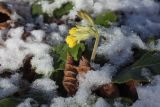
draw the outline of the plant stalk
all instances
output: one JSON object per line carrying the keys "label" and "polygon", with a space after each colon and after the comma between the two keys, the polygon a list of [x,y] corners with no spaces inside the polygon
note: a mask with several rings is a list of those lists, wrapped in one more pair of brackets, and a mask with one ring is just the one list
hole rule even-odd
{"label": "plant stalk", "polygon": [[99,41],[99,35],[97,31],[95,35],[96,39],[92,53],[91,57],[91,61],[94,61],[96,55],[96,51],[98,47]]}

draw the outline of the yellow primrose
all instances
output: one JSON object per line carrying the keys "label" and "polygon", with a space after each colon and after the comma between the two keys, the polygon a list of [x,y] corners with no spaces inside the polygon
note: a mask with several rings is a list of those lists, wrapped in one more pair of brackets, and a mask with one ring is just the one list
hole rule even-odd
{"label": "yellow primrose", "polygon": [[70,29],[69,32],[69,36],[67,36],[66,41],[70,48],[73,48],[74,46],[82,41],[86,40],[91,37],[95,37],[96,39],[92,53],[91,60],[95,60],[94,59],[96,55],[96,50],[98,46],[99,40],[99,34],[97,29],[95,25],[94,26],[94,22],[91,17],[88,13],[82,10],[78,12],[78,16],[83,19],[87,21],[88,22],[87,26],[77,25],[77,26]]}
{"label": "yellow primrose", "polygon": [[74,27],[69,30],[69,34],[72,35],[76,33],[77,32],[77,28],[75,27]]}
{"label": "yellow primrose", "polygon": [[67,36],[66,41],[70,48],[73,48],[78,42],[79,44],[81,40],[82,41],[87,40],[91,35],[95,35],[91,33],[93,33],[93,32],[91,28],[92,27],[79,26],[78,26],[71,28],[69,31],[69,36]]}
{"label": "yellow primrose", "polygon": [[71,35],[67,36],[66,41],[66,42],[70,48],[72,48],[77,44],[77,40],[75,36],[69,36]]}

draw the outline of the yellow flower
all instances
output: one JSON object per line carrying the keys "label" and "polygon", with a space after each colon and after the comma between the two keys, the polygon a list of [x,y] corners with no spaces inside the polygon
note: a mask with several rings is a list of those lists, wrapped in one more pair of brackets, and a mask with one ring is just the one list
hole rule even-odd
{"label": "yellow flower", "polygon": [[88,39],[92,34],[91,35],[92,29],[89,27],[79,26],[75,26],[77,27],[74,27],[69,30],[69,34],[66,39],[66,41],[70,48],[72,48],[77,44],[81,42],[79,41],[83,41]]}
{"label": "yellow flower", "polygon": [[74,27],[69,30],[69,34],[72,35],[76,33],[77,32],[77,28],[75,27]]}
{"label": "yellow flower", "polygon": [[72,48],[77,44],[77,40],[75,36],[69,36],[71,35],[67,36],[66,41],[70,48]]}
{"label": "yellow flower", "polygon": [[99,34],[97,29],[95,25],[93,20],[89,14],[87,14],[87,12],[81,10],[81,11],[78,12],[78,16],[87,21],[88,25],[87,23],[87,26],[85,26],[77,25],[77,26],[72,28],[69,30],[69,34],[66,39],[66,43],[68,44],[70,48],[73,48],[74,46],[82,41],[84,41],[90,38],[91,37],[95,37],[96,39],[92,53],[91,60],[95,60],[94,59],[96,55],[96,50],[98,46],[99,40]]}

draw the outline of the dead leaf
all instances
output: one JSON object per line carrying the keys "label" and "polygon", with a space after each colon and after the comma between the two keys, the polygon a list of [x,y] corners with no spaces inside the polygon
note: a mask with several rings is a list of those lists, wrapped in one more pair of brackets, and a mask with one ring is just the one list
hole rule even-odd
{"label": "dead leaf", "polygon": [[12,22],[10,17],[11,15],[11,10],[7,7],[8,6],[3,3],[0,3],[0,30],[5,29],[10,27],[11,22]]}
{"label": "dead leaf", "polygon": [[107,84],[103,85],[97,89],[98,94],[103,97],[115,98],[115,97],[119,96],[119,91],[118,87],[114,84],[112,83]]}

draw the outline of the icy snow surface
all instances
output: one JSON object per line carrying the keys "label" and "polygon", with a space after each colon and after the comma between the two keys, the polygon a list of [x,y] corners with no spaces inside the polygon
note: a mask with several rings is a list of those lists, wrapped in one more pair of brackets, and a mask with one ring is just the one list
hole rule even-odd
{"label": "icy snow surface", "polygon": [[[61,5],[69,1],[73,3],[74,7],[66,17],[66,19],[69,18],[74,19],[76,15],[78,10],[83,9],[88,11],[94,17],[106,11],[120,11],[124,14],[120,20],[120,25],[113,25],[109,28],[104,28],[101,26],[97,26],[99,32],[102,39],[105,38],[104,40],[101,40],[97,52],[98,55],[104,55],[105,59],[109,59],[109,62],[102,67],[98,68],[98,66],[94,71],[90,71],[86,74],[78,75],[77,79],[79,80],[79,87],[77,92],[75,96],[65,98],[57,95],[56,91],[58,87],[53,80],[49,79],[48,77],[54,69],[53,66],[53,57],[49,54],[52,46],[54,46],[63,42],[66,35],[70,26],[64,24],[58,25],[55,23],[45,24],[42,17],[37,18],[34,23],[31,17],[30,10],[31,4],[36,0],[0,0],[6,2],[13,4],[14,11],[19,11],[13,15],[12,19],[21,19],[24,24],[20,26],[16,27],[15,26],[9,29],[0,31],[0,75],[7,70],[13,73],[10,78],[0,78],[0,98],[3,98],[13,94],[19,90],[21,78],[21,74],[15,72],[19,70],[23,65],[23,61],[27,55],[33,55],[31,62],[32,68],[35,68],[36,73],[45,75],[45,77],[40,79],[36,79],[33,83],[30,84],[30,87],[33,92],[36,91],[46,95],[47,98],[52,99],[50,105],[52,107],[109,107],[111,106],[106,100],[91,93],[95,88],[106,83],[110,83],[113,75],[117,70],[117,68],[132,61],[134,52],[131,50],[136,47],[143,49],[147,49],[151,48],[153,49],[160,50],[160,39],[158,39],[158,43],[154,45],[148,47],[143,41],[148,37],[153,36],[160,36],[160,3],[155,0],[53,0],[56,2],[50,3],[46,0],[40,0],[39,4],[42,4],[42,8],[45,13],[51,14],[57,8],[61,7]],[[138,86],[137,88],[139,99],[131,107],[159,107],[160,103],[159,93],[160,91],[160,77],[156,76],[150,85],[144,86]],[[39,106],[38,102],[31,98],[28,98],[18,105],[18,107],[32,107],[33,101],[35,107]],[[28,35],[24,41],[22,37],[25,32],[29,32],[29,37]],[[118,102],[114,102],[116,107],[123,107],[123,105]],[[35,24],[39,24],[38,28],[35,29]],[[29,2],[29,4],[25,4],[24,2]],[[45,104],[41,106],[46,106]]]}

